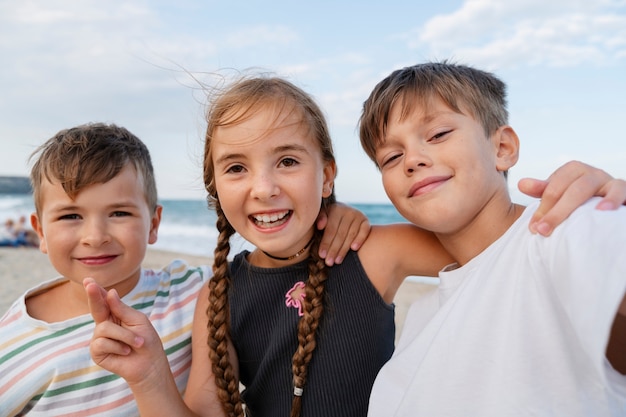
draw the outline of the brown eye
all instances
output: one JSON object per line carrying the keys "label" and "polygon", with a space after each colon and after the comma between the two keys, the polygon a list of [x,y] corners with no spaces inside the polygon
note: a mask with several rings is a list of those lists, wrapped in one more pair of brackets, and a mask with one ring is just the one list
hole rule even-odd
{"label": "brown eye", "polygon": [[387,165],[391,163],[402,156],[402,154],[395,154],[388,158],[383,161],[381,166],[383,166]]}
{"label": "brown eye", "polygon": [[130,216],[131,214],[131,213],[123,211],[116,211],[112,213],[112,217],[121,217]]}
{"label": "brown eye", "polygon": [[243,172],[243,167],[240,165],[232,165],[225,171],[228,173],[239,173]]}
{"label": "brown eye", "polygon": [[280,163],[282,165],[286,167],[291,167],[297,165],[298,163],[295,159],[291,158],[283,158]]}
{"label": "brown eye", "polygon": [[80,219],[80,216],[77,214],[67,214],[59,217],[59,220],[76,220]]}
{"label": "brown eye", "polygon": [[443,139],[447,134],[451,132],[451,130],[447,131],[446,131],[435,134],[430,140],[431,141],[437,141]]}

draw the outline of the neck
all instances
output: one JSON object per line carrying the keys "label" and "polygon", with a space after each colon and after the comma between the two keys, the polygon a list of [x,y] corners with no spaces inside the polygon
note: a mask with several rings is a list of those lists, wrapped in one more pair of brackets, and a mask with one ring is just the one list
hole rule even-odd
{"label": "neck", "polygon": [[449,234],[435,233],[437,237],[447,251],[456,261],[461,266],[466,264],[485,250],[507,232],[523,212],[526,207],[511,203],[507,210],[500,209],[498,214],[493,211],[489,213],[484,213],[472,222],[461,229]]}
{"label": "neck", "polygon": [[267,256],[275,260],[285,261],[289,261],[297,258],[303,255],[311,245],[314,239],[315,235],[314,235],[303,248],[296,253],[290,256],[286,257],[281,257],[275,256],[267,252],[262,250],[263,253]]}

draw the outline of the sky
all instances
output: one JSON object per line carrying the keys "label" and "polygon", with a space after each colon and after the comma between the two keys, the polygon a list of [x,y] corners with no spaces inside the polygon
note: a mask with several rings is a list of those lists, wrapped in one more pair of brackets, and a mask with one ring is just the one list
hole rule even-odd
{"label": "sky", "polygon": [[29,157],[36,147],[62,129],[89,122],[107,122],[125,126],[143,140],[151,151],[161,198],[205,198],[201,172],[202,145],[205,126],[206,87],[240,71],[266,72],[285,77],[311,94],[325,111],[334,141],[338,170],[336,189],[338,200],[351,203],[387,203],[379,172],[363,152],[358,141],[357,124],[362,104],[376,83],[395,69],[422,62],[447,59],[493,72],[508,84],[510,123],[522,140],[520,162],[510,171],[509,180],[514,200],[524,200],[516,191],[516,181],[523,177],[544,178],[567,160],[581,160],[601,168],[616,177],[626,178],[626,0],[480,0],[423,2],[390,0],[382,2],[321,0],[316,2],[179,0],[173,1],[83,0],[0,0],[0,175],[29,175]]}

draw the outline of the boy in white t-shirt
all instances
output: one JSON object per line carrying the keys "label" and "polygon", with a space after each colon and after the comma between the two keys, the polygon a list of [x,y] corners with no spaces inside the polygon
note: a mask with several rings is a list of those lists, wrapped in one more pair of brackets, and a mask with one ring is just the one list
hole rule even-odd
{"label": "boy in white t-shirt", "polygon": [[442,62],[417,65],[395,71],[377,85],[365,103],[360,122],[360,136],[363,147],[381,170],[385,190],[398,211],[413,223],[434,233],[456,261],[440,273],[441,282],[436,290],[414,303],[405,321],[403,333],[392,359],[380,370],[371,395],[369,416],[571,416],[626,416],[626,301],[626,207],[613,211],[595,210],[596,199],[579,208],[547,238],[529,232],[527,225],[536,208],[536,203],[526,208],[511,202],[506,181],[507,170],[518,161],[519,139],[507,122],[506,86],[492,74],[465,66]]}

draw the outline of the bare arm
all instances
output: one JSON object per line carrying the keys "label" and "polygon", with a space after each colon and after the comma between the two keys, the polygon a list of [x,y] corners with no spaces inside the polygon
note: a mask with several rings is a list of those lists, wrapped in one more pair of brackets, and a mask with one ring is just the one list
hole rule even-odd
{"label": "bare arm", "polygon": [[621,304],[619,307],[613,323],[609,340],[607,347],[606,354],[607,358],[613,367],[615,369],[622,374],[626,375],[626,295],[622,300]]}
{"label": "bare arm", "polygon": [[[187,387],[184,398],[187,405],[199,415],[221,417],[226,417],[218,397],[216,385],[211,362],[209,358],[209,352],[207,341],[208,336],[206,311],[208,306],[208,298],[209,290],[208,286],[204,286],[200,292],[195,311],[193,323],[192,338],[192,364]],[[236,352],[230,343],[229,348],[230,358],[236,358]],[[235,359],[233,365],[236,373],[238,373],[238,364]]]}
{"label": "bare arm", "polygon": [[407,276],[415,275],[422,276],[436,276],[439,270],[453,261],[449,254],[444,250],[440,243],[434,235],[411,224],[406,223],[380,226],[373,226],[367,239],[359,251],[359,258],[372,283],[387,302],[392,302],[399,287]]}

